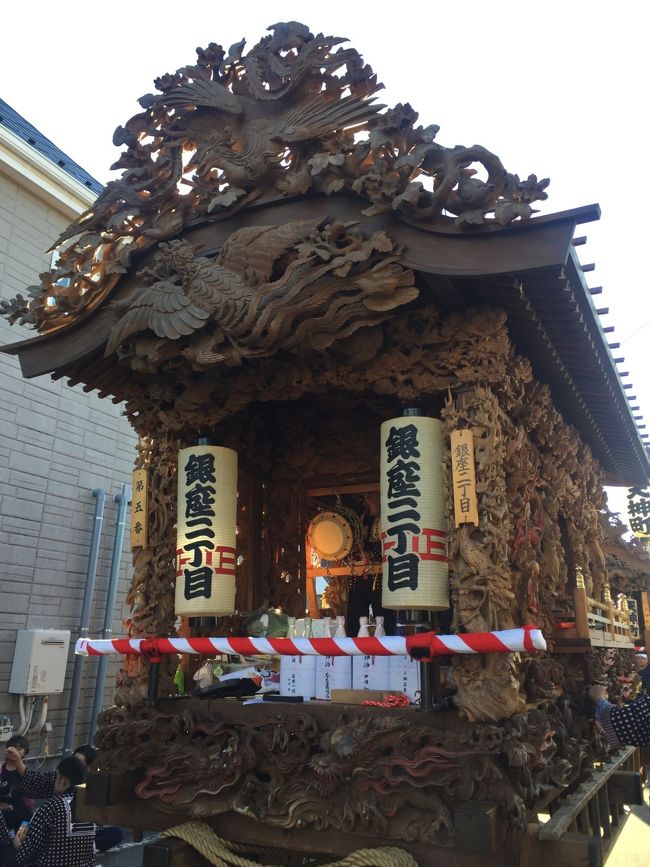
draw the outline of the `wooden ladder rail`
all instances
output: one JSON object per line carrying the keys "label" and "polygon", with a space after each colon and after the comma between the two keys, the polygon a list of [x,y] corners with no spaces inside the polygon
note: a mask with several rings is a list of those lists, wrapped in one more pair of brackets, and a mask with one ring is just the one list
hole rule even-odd
{"label": "wooden ladder rail", "polygon": [[557,800],[553,802],[550,819],[539,827],[538,839],[545,862],[566,864],[573,861],[593,867],[602,867],[623,825],[624,803],[643,803],[643,791],[639,772],[640,755],[637,747],[625,747],[598,770],[573,793],[563,800],[561,806],[557,807]]}

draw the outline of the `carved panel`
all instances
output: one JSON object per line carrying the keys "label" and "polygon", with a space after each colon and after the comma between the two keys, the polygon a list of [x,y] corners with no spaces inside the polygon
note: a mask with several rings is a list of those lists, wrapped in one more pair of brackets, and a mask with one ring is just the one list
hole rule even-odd
{"label": "carved panel", "polygon": [[98,738],[100,771],[143,770],[136,796],[149,802],[150,809],[199,818],[233,810],[275,827],[327,829],[377,834],[384,838],[452,845],[455,839],[453,807],[470,800],[496,802],[507,827],[520,830],[527,822],[527,810],[534,810],[551,788],[567,786],[606,753],[602,735],[584,710],[585,682],[603,662],[603,656],[528,660],[521,671],[535,704],[527,710],[497,723],[462,724],[454,713],[382,712],[374,708],[343,709],[332,706],[273,709],[252,705],[244,716],[239,708],[216,702],[181,701],[155,708],[112,709],[102,714]]}

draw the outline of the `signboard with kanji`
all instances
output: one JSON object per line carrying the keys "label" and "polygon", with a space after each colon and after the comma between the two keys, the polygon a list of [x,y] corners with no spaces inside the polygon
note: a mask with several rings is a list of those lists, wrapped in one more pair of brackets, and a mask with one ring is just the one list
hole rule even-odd
{"label": "signboard with kanji", "polygon": [[650,538],[650,488],[637,486],[628,488],[627,499],[628,523],[631,530],[638,538]]}
{"label": "signboard with kanji", "polygon": [[477,501],[473,436],[469,429],[451,431],[451,460],[455,523],[456,527],[466,524],[479,524]]}
{"label": "signboard with kanji", "polygon": [[131,549],[138,547],[146,548],[148,541],[148,496],[149,490],[147,469],[137,469],[133,471],[132,480],[131,523]]}

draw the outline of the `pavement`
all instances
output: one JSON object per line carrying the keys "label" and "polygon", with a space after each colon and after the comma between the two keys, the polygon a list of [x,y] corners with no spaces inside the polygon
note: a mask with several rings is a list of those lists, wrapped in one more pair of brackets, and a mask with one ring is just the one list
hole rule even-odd
{"label": "pavement", "polygon": [[641,806],[632,806],[628,808],[630,813],[606,863],[606,867],[647,867],[650,860],[650,791],[646,783],[644,790],[645,805]]}

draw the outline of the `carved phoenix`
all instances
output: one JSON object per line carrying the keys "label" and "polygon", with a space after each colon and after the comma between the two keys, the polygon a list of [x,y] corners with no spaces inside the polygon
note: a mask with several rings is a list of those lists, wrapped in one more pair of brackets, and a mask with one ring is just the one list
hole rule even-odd
{"label": "carved phoenix", "polygon": [[119,349],[122,356],[135,356],[131,364],[137,369],[154,370],[162,359],[182,355],[199,368],[217,363],[240,364],[243,358],[273,354],[279,350],[320,350],[366,326],[377,324],[392,310],[415,299],[418,294],[411,271],[398,264],[394,241],[383,232],[375,232],[368,238],[352,226],[319,220],[303,220],[279,226],[253,226],[232,233],[215,259],[196,254],[198,248],[184,239],[161,244],[152,264],[138,272],[135,291],[126,299],[113,303],[119,317],[111,332],[106,351],[107,355]]}

